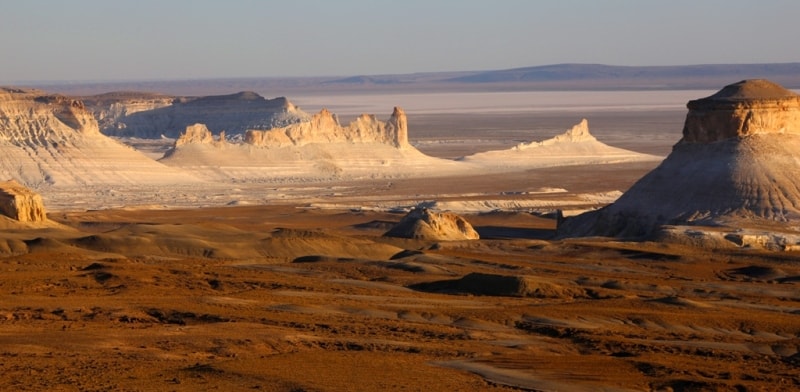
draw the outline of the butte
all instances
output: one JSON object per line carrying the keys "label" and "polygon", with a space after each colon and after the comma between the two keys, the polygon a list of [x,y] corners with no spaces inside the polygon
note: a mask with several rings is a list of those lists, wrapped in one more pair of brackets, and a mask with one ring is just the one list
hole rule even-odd
{"label": "butte", "polygon": [[690,101],[681,139],[661,164],[638,181],[615,202],[601,209],[565,219],[558,227],[558,237],[605,236],[648,238],[665,225],[684,225],[742,227],[776,227],[789,232],[800,220],[800,96],[768,80],[745,80],[728,86],[708,97]]}

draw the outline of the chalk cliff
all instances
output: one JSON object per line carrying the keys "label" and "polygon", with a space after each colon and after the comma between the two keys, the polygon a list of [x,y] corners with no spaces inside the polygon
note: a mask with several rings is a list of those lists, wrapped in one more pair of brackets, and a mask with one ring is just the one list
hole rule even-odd
{"label": "chalk cliff", "polygon": [[158,138],[162,136],[176,138],[190,125],[198,123],[205,124],[212,132],[217,133],[224,130],[230,135],[239,135],[250,129],[269,129],[307,120],[309,116],[283,97],[268,99],[254,92],[243,91],[238,93],[226,95],[194,97],[173,97],[148,93],[116,92],[83,98],[87,105],[98,120],[103,133],[112,136],[148,138]]}
{"label": "chalk cliff", "polygon": [[409,148],[408,139],[407,119],[403,110],[396,106],[392,114],[387,122],[378,121],[374,115],[363,114],[346,126],[341,126],[335,115],[325,109],[314,115],[310,120],[282,127],[264,131],[254,130],[248,130],[245,135],[245,142],[252,145],[262,147],[279,147],[291,145],[298,146],[316,143],[378,143],[390,145],[399,148]]}
{"label": "chalk cliff", "polygon": [[[47,186],[74,186],[100,184],[146,184],[183,183],[193,180],[192,176],[160,164],[136,151],[101,134],[97,122],[81,101],[36,90],[8,88],[0,88],[0,178],[14,179],[26,186],[36,189]],[[151,173],[160,173],[156,177]]]}
{"label": "chalk cliff", "polygon": [[560,236],[648,236],[664,225],[687,224],[724,224],[739,225],[751,222],[800,222],[800,139],[800,96],[767,80],[746,80],[725,87],[717,93],[706,98],[690,101],[682,138],[673,148],[671,153],[660,165],[637,182],[614,203],[602,209],[566,219],[558,229]]}
{"label": "chalk cliff", "polygon": [[426,156],[408,143],[407,117],[401,108],[395,108],[387,121],[382,121],[371,115],[362,115],[346,126],[342,126],[335,115],[324,109],[306,121],[268,130],[248,130],[243,140],[227,142],[224,137],[214,138],[210,131],[201,129],[186,129],[183,135],[159,162],[205,175],[207,179],[246,181],[280,181],[288,179],[321,179],[340,178],[357,179],[372,178],[428,177],[468,172],[473,166],[457,162]]}

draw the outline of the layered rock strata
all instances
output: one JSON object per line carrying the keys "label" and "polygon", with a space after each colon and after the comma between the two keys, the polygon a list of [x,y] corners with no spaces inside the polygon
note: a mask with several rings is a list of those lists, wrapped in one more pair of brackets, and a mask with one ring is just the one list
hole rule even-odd
{"label": "layered rock strata", "polygon": [[44,222],[47,220],[42,197],[37,193],[23,186],[15,181],[12,180],[8,181],[0,182],[0,214],[20,222],[28,222],[33,223]]}
{"label": "layered rock strata", "polygon": [[706,98],[690,101],[682,138],[673,148],[672,152],[660,165],[637,182],[614,203],[602,209],[566,219],[558,230],[560,236],[649,236],[663,225],[704,224],[722,224],[739,225],[754,221],[771,222],[800,221],[800,103],[800,96],[768,80],[746,80],[725,87],[717,93]]}
{"label": "layered rock strata", "polygon": [[186,127],[198,123],[205,124],[212,132],[217,133],[224,130],[231,136],[240,135],[250,129],[270,129],[308,120],[309,116],[284,97],[268,99],[254,92],[244,91],[235,94],[197,97],[172,97],[154,94],[118,92],[89,97],[84,99],[99,122],[103,133],[110,136],[147,138],[178,138]]}
{"label": "layered rock strata", "polygon": [[26,186],[36,189],[47,186],[72,186],[120,184],[169,184],[192,182],[193,176],[165,166],[122,144],[101,134],[97,122],[81,101],[58,95],[52,95],[36,90],[0,88],[0,178],[14,179]]}
{"label": "layered rock strata", "polygon": [[340,125],[338,118],[326,109],[323,109],[308,121],[302,122],[284,127],[264,131],[254,130],[247,130],[244,139],[245,143],[261,147],[282,147],[291,145],[296,146],[318,143],[377,143],[390,145],[397,148],[409,148],[408,139],[407,118],[405,113],[400,107],[395,107],[388,121],[384,122],[380,121],[373,115],[362,114],[347,126]]}

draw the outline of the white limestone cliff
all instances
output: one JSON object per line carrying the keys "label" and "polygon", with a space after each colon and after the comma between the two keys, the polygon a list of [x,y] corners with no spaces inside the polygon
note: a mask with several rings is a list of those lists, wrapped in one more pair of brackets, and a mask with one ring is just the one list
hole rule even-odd
{"label": "white limestone cliff", "polygon": [[176,139],[189,125],[200,123],[205,124],[214,134],[226,129],[229,135],[239,135],[250,129],[269,129],[308,120],[309,116],[284,97],[268,99],[254,92],[244,91],[235,94],[197,97],[173,97],[155,94],[128,92],[117,92],[83,98],[100,123],[101,131],[106,135],[123,137],[156,138],[163,136]]}
{"label": "white limestone cliff", "polygon": [[[62,96],[47,94],[41,91],[9,88],[0,88],[0,178],[12,178],[26,186],[38,189],[47,186],[63,187],[106,184],[155,184],[198,182],[192,175],[160,164],[132,149],[101,134],[97,122],[81,101]],[[156,177],[151,173],[160,173]]]}
{"label": "white limestone cliff", "polygon": [[337,118],[327,109],[323,109],[308,121],[263,131],[255,130],[247,130],[244,141],[252,146],[265,147],[299,146],[316,143],[380,143],[390,145],[397,148],[409,148],[406,115],[402,109],[395,107],[393,113],[387,122],[378,121],[374,115],[363,114],[346,126],[341,126]]}

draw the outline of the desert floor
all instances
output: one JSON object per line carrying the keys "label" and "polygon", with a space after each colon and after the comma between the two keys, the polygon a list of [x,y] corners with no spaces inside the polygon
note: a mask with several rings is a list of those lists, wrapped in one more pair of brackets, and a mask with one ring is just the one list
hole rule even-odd
{"label": "desert floor", "polygon": [[[800,268],[795,254],[743,249],[709,251],[678,244],[618,241],[604,238],[552,240],[555,221],[526,210],[489,212],[465,215],[481,234],[482,240],[442,242],[387,238],[381,235],[404,214],[356,206],[430,198],[457,202],[490,198],[548,199],[550,210],[576,194],[623,191],[657,163],[543,169],[502,175],[339,184],[348,193],[291,198],[261,205],[172,209],[51,210],[49,218],[58,224],[44,229],[3,229],[0,242],[0,390],[102,391],[113,390],[163,391],[230,390],[297,391],[462,391],[792,390],[800,388]],[[420,149],[436,156],[453,157],[494,144],[505,145],[531,140],[530,127],[560,133],[581,119],[561,113],[517,114],[514,123],[496,125],[501,138],[492,138],[491,120],[472,118],[479,131],[455,135],[435,124],[453,124],[454,116],[433,113],[418,119]],[[646,114],[603,110],[588,116],[593,134],[610,144],[664,155],[679,137],[682,115],[678,110]],[[562,187],[566,192],[531,195],[537,188]]]}

